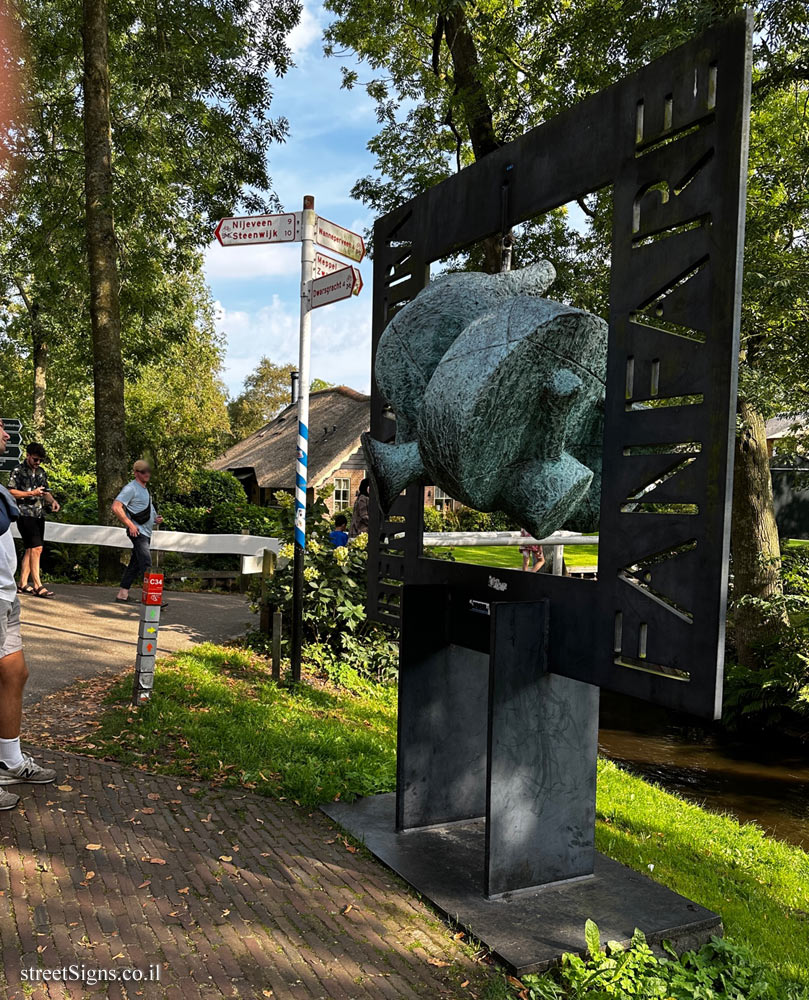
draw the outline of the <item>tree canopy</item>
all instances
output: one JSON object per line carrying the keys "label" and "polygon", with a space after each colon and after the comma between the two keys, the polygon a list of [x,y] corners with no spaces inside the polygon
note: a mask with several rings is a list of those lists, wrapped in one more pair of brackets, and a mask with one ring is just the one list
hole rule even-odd
{"label": "tree canopy", "polygon": [[[123,366],[131,401],[141,380],[156,386],[151,372],[197,349],[202,381],[221,400],[216,406],[218,430],[227,432],[220,375],[221,351],[213,332],[207,295],[201,292],[201,250],[210,240],[216,219],[237,210],[264,211],[278,207],[268,169],[267,149],[286,138],[289,123],[271,114],[272,77],[285,73],[292,61],[286,39],[301,14],[299,0],[111,0],[109,7],[109,57],[114,219],[121,287]],[[81,6],[61,0],[21,0],[17,6],[23,35],[21,107],[2,139],[12,167],[0,173],[0,297],[0,327],[6,367],[15,373],[1,388],[5,412],[19,414],[58,449],[72,441],[78,463],[92,456],[92,430],[85,417],[93,402],[83,183]],[[153,411],[154,445],[169,426],[167,409]],[[130,441],[131,452],[147,445],[140,431]]]}

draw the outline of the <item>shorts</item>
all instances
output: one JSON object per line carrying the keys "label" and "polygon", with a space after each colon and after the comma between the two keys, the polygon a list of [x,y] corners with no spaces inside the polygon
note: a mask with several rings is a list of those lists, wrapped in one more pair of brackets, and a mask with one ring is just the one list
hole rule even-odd
{"label": "shorts", "polygon": [[5,601],[0,599],[0,659],[22,650],[22,643],[20,617],[20,602],[18,597],[12,602]]}
{"label": "shorts", "polygon": [[24,549],[29,549],[43,546],[44,542],[45,518],[40,517],[21,515],[16,522],[21,537]]}

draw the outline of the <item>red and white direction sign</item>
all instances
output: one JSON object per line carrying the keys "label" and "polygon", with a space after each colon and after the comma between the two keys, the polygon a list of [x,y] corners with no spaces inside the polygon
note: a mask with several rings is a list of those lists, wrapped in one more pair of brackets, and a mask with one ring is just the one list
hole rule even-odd
{"label": "red and white direction sign", "polygon": [[353,294],[358,294],[362,286],[362,280],[359,270],[351,266],[347,266],[332,274],[327,274],[313,280],[311,284],[311,308],[315,308],[348,298]]}
{"label": "red and white direction sign", "polygon": [[316,220],[314,236],[314,242],[323,247],[357,262],[361,261],[365,254],[365,246],[363,238],[357,234],[318,216]]}
{"label": "red and white direction sign", "polygon": [[[346,264],[316,250],[313,268],[313,278],[315,279],[335,273],[346,268]],[[358,296],[363,284],[360,277],[354,288],[353,294]]]}
{"label": "red and white direction sign", "polygon": [[222,246],[293,242],[300,239],[300,213],[281,214],[223,218],[217,225],[215,235]]}

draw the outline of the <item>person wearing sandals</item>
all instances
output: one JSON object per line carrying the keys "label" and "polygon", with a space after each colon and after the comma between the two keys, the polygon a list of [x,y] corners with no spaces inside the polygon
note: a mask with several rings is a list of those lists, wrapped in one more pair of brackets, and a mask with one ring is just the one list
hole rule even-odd
{"label": "person wearing sandals", "polygon": [[45,507],[56,513],[61,508],[50,491],[47,476],[41,465],[47,458],[44,447],[38,443],[29,443],[25,460],[12,471],[9,480],[9,490],[17,503],[20,515],[17,523],[24,549],[21,565],[18,592],[42,598],[50,598],[55,595],[43,585],[40,576],[40,563],[44,543]]}
{"label": "person wearing sandals", "polygon": [[123,574],[119,591],[115,600],[121,603],[127,603],[129,599],[129,590],[136,578],[141,580],[151,567],[151,556],[150,545],[153,525],[162,523],[163,519],[156,512],[147,485],[151,477],[151,469],[148,462],[140,459],[133,464],[133,480],[125,485],[112,504],[112,511],[125,527],[134,548],[128,565]]}
{"label": "person wearing sandals", "polygon": [[[16,550],[10,528],[12,522],[20,520],[20,511],[12,494],[4,487],[0,486],[0,810],[12,809],[18,804],[19,796],[7,790],[7,786],[22,783],[46,784],[55,781],[56,772],[42,767],[21,751],[20,742],[23,691],[28,677],[28,672],[23,654],[20,621],[20,605],[15,579],[17,564]],[[0,419],[0,454],[4,454],[9,437]]]}

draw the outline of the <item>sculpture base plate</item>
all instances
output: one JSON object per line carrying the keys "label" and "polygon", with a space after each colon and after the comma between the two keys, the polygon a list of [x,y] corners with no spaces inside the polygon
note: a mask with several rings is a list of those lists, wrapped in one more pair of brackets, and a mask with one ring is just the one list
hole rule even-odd
{"label": "sculpture base plate", "polygon": [[322,806],[322,811],[364,844],[376,857],[427,898],[446,916],[488,947],[494,955],[518,974],[546,971],[566,952],[585,953],[584,924],[589,917],[598,924],[602,941],[628,942],[635,928],[643,930],[651,946],[667,939],[679,951],[697,947],[722,931],[721,917],[601,854],[596,854],[594,875],[584,878],[486,900],[483,894],[484,846],[485,832],[483,818],[395,833],[395,794],[373,796],[350,803],[334,802]]}

